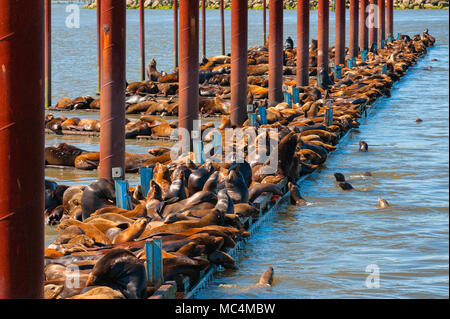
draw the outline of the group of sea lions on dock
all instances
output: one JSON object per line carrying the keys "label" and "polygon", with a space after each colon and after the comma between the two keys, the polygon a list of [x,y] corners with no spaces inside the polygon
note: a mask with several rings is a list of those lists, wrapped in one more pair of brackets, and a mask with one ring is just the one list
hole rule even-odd
{"label": "group of sea lions on dock", "polygon": [[[172,116],[178,115],[178,68],[170,74],[157,71],[156,62],[153,58],[147,68],[147,81],[134,82],[127,84],[126,91],[125,106],[127,114],[138,114]],[[231,92],[230,84],[231,58],[229,54],[226,56],[216,56],[203,60],[199,67],[199,113],[209,116],[218,115],[229,115]],[[263,47],[251,47],[248,51],[248,105],[256,99],[263,99],[268,98],[268,89],[269,57],[268,46]],[[100,110],[100,99],[95,99],[90,96],[80,96],[73,100],[68,97],[62,97],[52,109],[57,110],[81,110],[85,109]],[[294,76],[296,72],[296,51],[292,48],[284,48],[284,58],[283,75],[288,76]],[[310,69],[310,76],[316,76],[317,58],[317,40],[312,40],[309,63]],[[334,53],[330,48],[330,57],[334,57]]]}
{"label": "group of sea lions on dock", "polygon": [[[357,125],[366,106],[382,95],[388,95],[393,82],[403,76],[407,68],[426,52],[426,48],[434,44],[434,38],[425,32],[411,38],[405,35],[379,49],[377,54],[369,53],[367,61],[358,60],[355,68],[342,70],[343,77],[334,81],[327,91],[313,87],[300,87],[300,102],[289,107],[286,102],[267,109],[269,123],[260,127],[277,129],[278,137],[270,134],[256,136],[267,144],[276,138],[279,153],[276,174],[263,174],[260,169],[263,165],[245,158],[245,162],[217,163],[208,161],[201,165],[193,163],[192,154],[172,160],[166,156],[170,151],[161,148],[143,156],[139,165],[153,167],[153,176],[148,194],[143,194],[140,185],[130,189],[131,206],[129,210],[117,208],[113,181],[100,179],[86,186],[64,186],[46,182],[46,220],[58,225],[59,235],[45,251],[45,289],[48,298],[148,298],[157,289],[147,282],[144,262],[146,258],[144,248],[145,240],[157,236],[162,238],[164,280],[175,280],[180,291],[184,289],[183,278],[189,277],[191,287],[199,280],[202,272],[214,264],[229,268],[235,268],[235,260],[225,252],[235,246],[236,242],[249,236],[249,217],[254,221],[259,218],[258,200],[265,196],[273,203],[290,191],[289,202],[295,205],[305,205],[296,182],[299,177],[312,173],[326,161],[329,152],[333,151],[342,136]],[[67,285],[68,269],[77,265],[79,286]],[[255,147],[245,138],[234,142],[235,151]],[[326,107],[333,109],[332,124],[324,125]],[[69,146],[72,161],[86,154]],[[272,280],[273,270],[269,270],[261,282],[268,285]],[[51,157],[64,156],[56,151]],[[383,64],[387,66],[386,74],[382,72]],[[98,161],[87,157],[87,163]]]}

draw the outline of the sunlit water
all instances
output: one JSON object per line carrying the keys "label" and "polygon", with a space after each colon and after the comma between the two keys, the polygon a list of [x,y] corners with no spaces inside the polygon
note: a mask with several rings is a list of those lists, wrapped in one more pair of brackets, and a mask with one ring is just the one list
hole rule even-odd
{"label": "sunlit water", "polygon": [[[367,119],[361,119],[362,125],[342,142],[321,170],[303,182],[302,191],[311,205],[299,208],[286,207],[268,224],[252,237],[238,262],[239,270],[221,272],[200,298],[449,298],[448,274],[449,188],[448,125],[449,121],[448,86],[448,11],[434,10],[395,10],[395,32],[415,34],[426,28],[437,38],[436,46],[394,86],[391,98],[380,99]],[[63,96],[94,95],[97,89],[95,21],[95,10],[81,10],[81,29],[69,29],[64,26],[66,16],[65,5],[53,5],[53,100]],[[147,61],[154,56],[160,69],[169,70],[173,67],[172,14],[170,10],[147,10]],[[127,79],[134,82],[139,76],[138,10],[127,10]],[[66,184],[85,184],[95,179],[97,172],[46,169],[47,178]],[[207,55],[220,55],[219,10],[207,10],[208,34]],[[58,137],[46,135],[46,146],[64,141],[88,150],[97,151],[99,139],[80,137]],[[249,10],[249,46],[261,44],[262,39],[262,11]],[[272,288],[266,289],[252,287],[269,265],[275,268],[275,280]],[[334,181],[333,172],[343,172],[356,189],[348,193],[338,189]],[[144,153],[155,142],[127,140],[127,152]],[[296,11],[285,11],[285,35],[295,36]],[[379,270],[379,288],[367,288],[368,265]],[[317,11],[311,11],[311,28],[312,38],[317,32]],[[392,206],[385,209],[377,209],[377,197],[385,198]],[[358,140],[365,140],[369,145],[369,153],[358,152]],[[229,49],[230,13],[228,9],[225,14],[227,25],[227,53]],[[136,174],[128,174],[131,185],[139,182]],[[330,22],[330,37],[333,44],[334,14]],[[99,118],[97,113],[74,113],[91,118]],[[47,244],[54,235],[54,230],[47,228]],[[359,175],[367,170],[374,176],[363,179]],[[420,116],[422,123],[414,122]]]}

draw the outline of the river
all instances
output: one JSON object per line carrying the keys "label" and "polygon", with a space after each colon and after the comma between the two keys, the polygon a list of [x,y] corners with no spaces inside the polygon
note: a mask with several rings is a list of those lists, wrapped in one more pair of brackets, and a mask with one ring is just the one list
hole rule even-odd
{"label": "river", "polygon": [[[320,171],[307,178],[302,185],[302,192],[311,205],[300,207],[286,207],[252,237],[238,261],[238,270],[220,272],[208,288],[200,294],[202,298],[449,298],[448,256],[449,248],[449,135],[449,57],[449,23],[447,10],[396,10],[394,31],[411,35],[422,32],[426,27],[437,40],[436,44],[420,62],[408,70],[408,74],[395,84],[390,98],[382,98],[377,101],[367,119],[362,119],[360,128],[352,132],[339,146]],[[53,10],[53,100],[63,96],[93,95],[97,91],[95,10],[81,10],[80,29],[65,28],[66,5],[55,3]],[[146,10],[147,23],[147,61],[154,57],[160,70],[170,70],[172,66],[172,10]],[[138,10],[127,10],[127,79],[134,82],[139,76]],[[220,55],[219,10],[207,10],[207,55]],[[97,172],[75,172],[68,170],[46,169],[47,178],[68,184],[87,183],[95,178]],[[262,44],[262,10],[249,10],[249,46]],[[63,141],[91,150],[98,150],[98,139],[46,136],[46,146]],[[252,287],[268,266],[274,266],[275,278],[273,287],[266,289]],[[284,36],[296,37],[296,10],[286,10]],[[339,191],[334,181],[333,172],[343,172],[356,189],[350,192]],[[127,141],[127,151],[144,153],[154,142]],[[311,38],[317,33],[317,11],[311,11]],[[365,140],[369,146],[369,153],[358,152],[358,140]],[[230,13],[228,9],[225,14],[227,23],[226,42],[229,53]],[[378,196],[390,202],[390,207],[383,209],[376,208]],[[332,45],[334,34],[334,13],[330,15],[330,41]],[[55,233],[53,229],[47,227],[47,244]],[[131,183],[137,183],[137,175],[129,175]],[[361,172],[371,172],[371,177],[361,178]],[[89,117],[98,118],[98,114],[89,113]],[[424,122],[416,123],[416,118],[421,118]]]}

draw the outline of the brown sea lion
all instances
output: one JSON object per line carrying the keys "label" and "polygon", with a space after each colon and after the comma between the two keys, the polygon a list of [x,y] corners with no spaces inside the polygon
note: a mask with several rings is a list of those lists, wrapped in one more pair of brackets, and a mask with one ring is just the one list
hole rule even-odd
{"label": "brown sea lion", "polygon": [[273,278],[274,272],[273,267],[269,267],[261,276],[257,284],[257,286],[271,286],[273,282]]}
{"label": "brown sea lion", "polygon": [[125,299],[125,297],[119,290],[110,288],[111,287],[103,286],[97,286],[99,287],[94,287],[86,292],[81,294],[75,295],[69,298],[70,299]]}
{"label": "brown sea lion", "polygon": [[64,130],[69,130],[76,126],[78,126],[78,124],[80,121],[81,120],[77,117],[73,118],[66,119],[64,122],[61,123],[61,129]]}
{"label": "brown sea lion", "polygon": [[386,208],[390,206],[388,202],[384,199],[380,198],[378,198],[378,208],[382,209]]}
{"label": "brown sea lion", "polygon": [[106,206],[113,206],[116,198],[114,182],[106,179],[100,178],[92,183],[84,189],[81,202],[82,210],[82,214],[83,220],[87,219],[91,214],[97,210]]}
{"label": "brown sea lion", "polygon": [[47,147],[45,149],[45,160],[46,164],[52,165],[73,166],[75,161],[76,157],[86,152],[86,151],[65,143],[60,143],[55,146]]}
{"label": "brown sea lion", "polygon": [[269,183],[260,183],[250,187],[249,192],[248,201],[253,202],[257,197],[263,193],[268,192],[281,196],[283,195],[283,193],[280,188],[277,184]]}
{"label": "brown sea lion", "polygon": [[144,218],[140,218],[134,222],[131,226],[124,230],[115,237],[112,244],[116,244],[131,241],[139,237],[145,229],[145,228],[147,224],[147,220]]}
{"label": "brown sea lion", "polygon": [[137,299],[141,298],[146,284],[146,272],[144,262],[140,260],[133,254],[127,250],[120,248],[111,251],[101,258],[95,265],[89,276],[86,286],[103,285],[120,291],[127,299]]}
{"label": "brown sea lion", "polygon": [[289,182],[288,185],[288,189],[290,192],[290,204],[300,206],[308,204],[307,203],[305,199],[301,196],[300,189],[296,184]]}
{"label": "brown sea lion", "polygon": [[55,107],[58,108],[65,109],[69,109],[71,108],[73,103],[72,99],[71,99],[67,97],[62,97],[64,98],[59,99]]}
{"label": "brown sea lion", "polygon": [[230,170],[225,180],[225,186],[229,195],[232,199],[234,203],[244,203],[248,202],[249,196],[249,191],[245,181],[241,173],[234,170]]}
{"label": "brown sea lion", "polygon": [[223,266],[224,268],[229,269],[236,269],[235,262],[235,261],[231,256],[224,252],[220,251],[216,251],[207,256],[209,260],[209,261],[214,264]]}
{"label": "brown sea lion", "polygon": [[150,231],[144,231],[142,238],[150,235],[154,233],[165,232],[173,233],[177,233],[185,231],[191,228],[197,228],[212,225],[217,225],[222,223],[223,217],[221,213],[217,211],[214,211],[202,218],[198,221],[181,221],[171,224],[164,225],[150,229]]}
{"label": "brown sea lion", "polygon": [[81,119],[76,126],[71,127],[71,129],[83,131],[85,131],[100,132],[100,122],[99,120],[91,119]]}
{"label": "brown sea lion", "polygon": [[87,236],[91,238],[96,242],[102,244],[107,245],[111,244],[111,241],[106,237],[107,236],[95,227],[95,226],[85,223],[79,221],[74,219],[66,219],[62,221],[61,222],[57,229],[59,230],[63,230],[68,227],[74,225],[79,227],[84,231]]}

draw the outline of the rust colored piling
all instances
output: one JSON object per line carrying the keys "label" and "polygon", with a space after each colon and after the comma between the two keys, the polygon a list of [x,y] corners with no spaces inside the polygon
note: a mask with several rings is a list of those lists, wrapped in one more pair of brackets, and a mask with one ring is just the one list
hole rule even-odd
{"label": "rust colored piling", "polygon": [[224,24],[225,26],[224,19],[224,0],[220,0],[220,10],[221,28],[221,54],[224,55],[226,54],[225,49],[225,33]]}
{"label": "rust colored piling", "polygon": [[180,17],[179,40],[179,127],[187,130],[191,133],[193,126],[193,121],[198,119],[199,93],[199,65],[198,61],[199,53],[199,2],[196,0],[184,0],[179,2]]}
{"label": "rust colored piling", "polygon": [[174,0],[174,69],[178,67],[178,0]]}
{"label": "rust colored piling", "polygon": [[385,1],[387,0],[378,0],[378,47],[381,48],[383,47],[382,43],[385,39]]}
{"label": "rust colored piling", "polygon": [[52,99],[51,92],[52,92],[51,85],[51,41],[52,36],[51,17],[52,16],[51,11],[51,0],[45,0],[45,88],[46,86],[45,93],[45,107],[49,107],[52,103]]}
{"label": "rust colored piling", "polygon": [[0,0],[0,152],[0,299],[16,299],[43,298],[44,260],[44,140],[44,116],[45,74],[44,70],[45,54],[45,29],[44,0],[27,1],[23,0]]}
{"label": "rust colored piling", "polygon": [[328,77],[329,51],[329,0],[318,0],[318,43],[317,66],[317,73],[322,82],[319,86],[323,88],[327,86],[326,84]]}
{"label": "rust colored piling", "polygon": [[101,45],[101,0],[97,0],[97,6],[96,10],[97,16],[97,61],[98,81],[98,90],[100,93],[101,87],[101,54],[102,50]]}
{"label": "rust colored piling", "polygon": [[144,81],[146,77],[145,74],[145,68],[146,70],[145,63],[145,23],[144,4],[144,0],[139,0],[140,21],[140,44],[141,74],[141,81]]}
{"label": "rust colored piling", "polygon": [[345,7],[345,0],[335,0],[335,14],[336,18],[335,23],[335,66],[345,63]]}
{"label": "rust colored piling", "polygon": [[206,0],[202,0],[202,58],[206,58]]}
{"label": "rust colored piling", "polygon": [[297,0],[297,51],[296,80],[297,86],[305,86],[309,85],[309,25],[310,15],[309,0]]}
{"label": "rust colored piling", "polygon": [[387,38],[390,40],[392,38],[393,34],[393,0],[386,0],[386,26]]}
{"label": "rust colored piling", "polygon": [[100,126],[101,124],[100,137],[100,158],[99,169],[100,177],[108,179],[112,179],[112,174],[111,169],[115,167],[121,167],[124,173],[125,151],[125,134],[124,130],[125,124],[125,79],[126,17],[126,8],[125,1],[106,0],[102,0],[101,20],[102,24],[101,37],[102,49],[101,80],[102,86],[101,91]]}
{"label": "rust colored piling", "polygon": [[268,92],[269,98],[269,103],[278,103],[283,101],[283,96],[282,87],[283,83],[282,79],[283,71],[283,0],[270,0],[269,5],[269,88]]}
{"label": "rust colored piling", "polygon": [[267,40],[266,25],[267,25],[266,18],[267,14],[266,11],[267,7],[266,0],[263,0],[263,45],[265,46],[267,44]]}
{"label": "rust colored piling", "polygon": [[350,58],[356,58],[358,55],[358,27],[359,17],[358,18],[359,11],[358,13],[359,6],[358,1],[360,0],[350,0],[350,17],[349,40],[349,54]]}
{"label": "rust colored piling", "polygon": [[359,0],[360,2],[360,50],[363,51],[367,51],[368,49],[368,33],[369,31],[367,23],[367,10],[368,0]]}
{"label": "rust colored piling", "polygon": [[241,126],[247,118],[247,79],[248,57],[247,49],[248,39],[248,5],[247,1],[241,0],[232,0],[231,3],[231,109],[230,107],[231,121],[231,125]]}
{"label": "rust colored piling", "polygon": [[373,45],[377,45],[378,41],[377,36],[378,21],[377,12],[376,7],[377,9],[376,1],[378,0],[370,0],[369,13],[368,12],[369,18],[368,16],[369,22],[370,46],[371,48]]}

